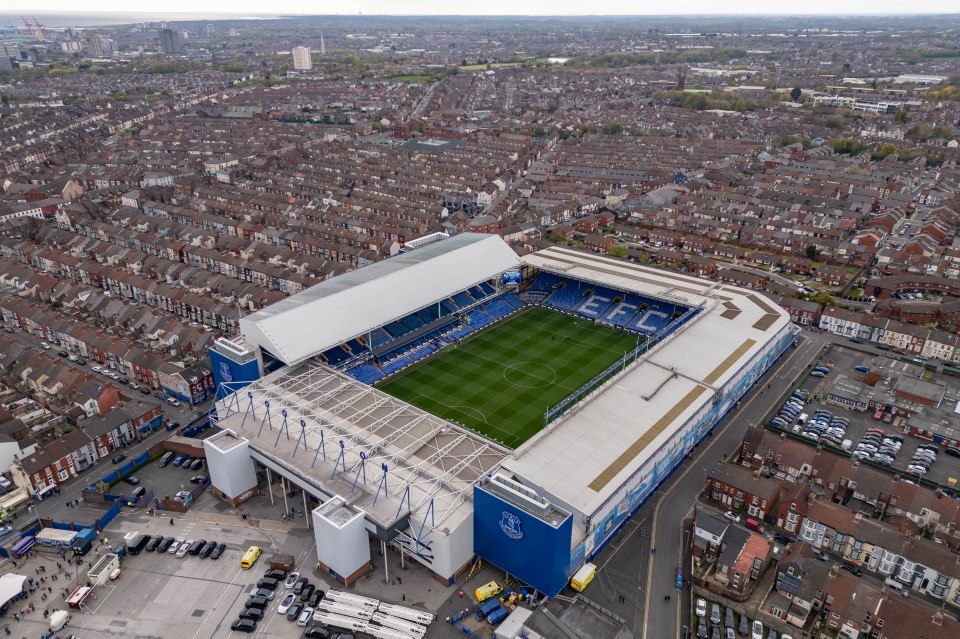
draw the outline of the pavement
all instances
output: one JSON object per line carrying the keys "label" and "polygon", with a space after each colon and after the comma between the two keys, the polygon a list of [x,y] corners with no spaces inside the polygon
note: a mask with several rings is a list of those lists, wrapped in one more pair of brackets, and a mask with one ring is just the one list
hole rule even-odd
{"label": "pavement", "polygon": [[[694,452],[692,458],[685,462],[651,499],[653,511],[649,519],[652,533],[650,544],[657,552],[650,552],[646,564],[643,608],[645,612],[642,627],[635,626],[634,637],[680,637],[689,617],[689,590],[679,596],[674,586],[676,566],[689,564],[681,521],[690,516],[697,496],[704,487],[709,473],[728,453],[736,448],[748,427],[760,423],[776,403],[799,381],[807,366],[817,358],[830,337],[826,334],[803,332],[797,347],[787,351],[778,363],[765,377],[766,387],[762,381],[748,398],[743,400],[740,408],[732,412]],[[664,594],[672,594],[670,603],[663,600]]]}

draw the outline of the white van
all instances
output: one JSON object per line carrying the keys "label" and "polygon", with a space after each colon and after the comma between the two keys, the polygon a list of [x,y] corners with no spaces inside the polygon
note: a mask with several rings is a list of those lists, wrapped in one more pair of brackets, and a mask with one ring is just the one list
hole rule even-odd
{"label": "white van", "polygon": [[798,423],[802,425],[805,424],[808,418],[808,414],[804,413],[801,413],[798,418]]}
{"label": "white van", "polygon": [[890,577],[887,577],[884,582],[884,585],[897,592],[904,597],[908,597],[908,590],[906,586],[899,581]]}

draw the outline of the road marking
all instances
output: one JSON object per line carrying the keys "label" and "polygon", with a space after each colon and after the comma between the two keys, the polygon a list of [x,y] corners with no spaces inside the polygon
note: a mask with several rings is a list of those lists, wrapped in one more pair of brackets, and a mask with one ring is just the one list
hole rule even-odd
{"label": "road marking", "polygon": [[[728,415],[726,423],[717,434],[721,434],[726,431],[735,420],[736,416],[742,414],[762,395],[755,393],[733,414]],[[661,498],[655,506],[651,524],[651,539],[650,544],[651,548],[656,548],[656,534],[657,520],[660,506],[666,499]],[[647,590],[644,605],[644,609],[649,609],[649,603],[654,569],[652,553],[647,578]],[[684,469],[682,473],[673,480],[663,494],[665,498],[673,488],[678,485],[695,466],[691,465]],[[776,370],[783,370],[801,351],[799,345],[794,351]],[[697,458],[703,458],[719,440],[721,437],[714,437],[700,453]],[[644,614],[643,636],[650,636],[648,632],[649,615]],[[678,602],[676,610],[676,627],[680,628],[680,609],[678,596]],[[813,343],[804,339],[805,343]]]}

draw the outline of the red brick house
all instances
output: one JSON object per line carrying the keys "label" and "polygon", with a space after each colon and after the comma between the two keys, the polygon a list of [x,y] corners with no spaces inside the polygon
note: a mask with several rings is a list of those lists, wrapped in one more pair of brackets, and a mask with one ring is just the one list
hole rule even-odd
{"label": "red brick house", "polygon": [[777,297],[777,304],[788,311],[793,322],[801,326],[805,326],[814,325],[819,322],[819,318],[822,310],[821,305],[808,301],[785,296]]}
{"label": "red brick house", "polygon": [[48,486],[61,484],[93,464],[98,457],[95,450],[93,440],[82,429],[77,429],[63,437],[50,443],[22,460],[20,466],[31,490],[36,491]]}
{"label": "red brick house", "polygon": [[777,503],[783,486],[780,481],[762,476],[741,465],[725,463],[720,465],[709,481],[709,497],[727,508],[737,511],[745,511],[748,516],[761,520],[766,516]]}

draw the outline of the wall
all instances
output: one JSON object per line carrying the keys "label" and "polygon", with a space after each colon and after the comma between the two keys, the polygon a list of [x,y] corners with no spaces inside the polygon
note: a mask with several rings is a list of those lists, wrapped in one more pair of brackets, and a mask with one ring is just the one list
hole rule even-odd
{"label": "wall", "polygon": [[[214,385],[217,390],[216,399],[218,400],[242,388],[261,377],[260,365],[258,359],[254,358],[247,362],[242,364],[235,361],[210,348],[209,353],[214,380]],[[229,384],[228,388],[222,385]]]}
{"label": "wall", "polygon": [[559,526],[554,527],[487,491],[480,485],[474,487],[474,548],[475,552],[501,569],[549,596],[557,595],[566,585],[569,573],[573,517],[568,515]]}

